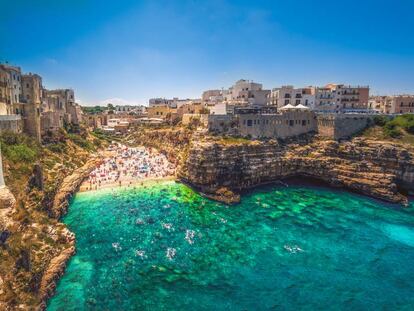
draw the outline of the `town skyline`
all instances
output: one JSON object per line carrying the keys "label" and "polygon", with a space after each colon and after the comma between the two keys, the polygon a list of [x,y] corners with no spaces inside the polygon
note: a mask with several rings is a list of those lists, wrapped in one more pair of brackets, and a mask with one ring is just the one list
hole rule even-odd
{"label": "town skyline", "polygon": [[[159,97],[195,98],[208,89],[227,88],[239,79],[255,80],[268,89],[284,85],[303,86],[322,86],[329,83],[339,83],[370,86],[372,95],[414,94],[411,72],[414,68],[414,41],[408,32],[414,25],[409,15],[414,5],[403,1],[391,6],[384,1],[358,3],[358,11],[353,12],[351,24],[336,14],[341,10],[322,0],[311,4],[306,1],[296,1],[295,10],[291,10],[291,5],[278,1],[271,3],[260,1],[254,4],[243,1],[215,1],[201,4],[190,0],[178,3],[121,1],[123,5],[114,3],[103,6],[93,1],[61,1],[56,4],[46,1],[34,4],[27,0],[16,3],[1,1],[6,13],[0,13],[0,34],[3,39],[0,49],[0,61],[20,66],[26,71],[40,74],[44,79],[44,84],[54,88],[72,88],[77,90],[77,97],[82,105],[103,105],[109,102],[117,104],[147,104],[150,98]],[[388,23],[373,23],[373,15],[376,19],[386,19]],[[327,31],[333,24],[336,31]]]}

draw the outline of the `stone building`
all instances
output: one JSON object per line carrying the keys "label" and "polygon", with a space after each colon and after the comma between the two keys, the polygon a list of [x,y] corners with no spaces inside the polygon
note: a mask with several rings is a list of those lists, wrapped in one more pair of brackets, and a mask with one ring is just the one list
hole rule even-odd
{"label": "stone building", "polygon": [[149,100],[149,106],[150,108],[155,107],[161,107],[178,108],[184,105],[189,104],[197,103],[201,103],[201,99],[180,99],[176,97],[172,98],[174,99],[157,98],[153,98]]}
{"label": "stone building", "polygon": [[241,79],[228,89],[223,91],[224,101],[231,104],[245,106],[258,107],[262,107],[267,104],[268,96],[271,91],[269,90],[263,90],[262,84],[256,83],[252,81]]}
{"label": "stone building", "polygon": [[141,105],[137,106],[131,105],[118,105],[114,107],[115,109],[115,114],[123,114],[127,113],[129,114],[144,115],[146,112],[146,107]]}
{"label": "stone building", "polygon": [[363,130],[367,127],[373,124],[373,120],[374,116],[366,114],[319,114],[317,117],[318,132],[320,136],[336,140],[345,139],[351,138],[354,135]]}
{"label": "stone building", "polygon": [[50,90],[44,89],[44,96],[42,101],[41,118],[41,129],[42,133],[49,131],[55,131],[63,127],[65,123],[70,124],[79,125],[82,121],[82,113],[81,108],[75,101],[75,95],[73,89],[62,89]]}
{"label": "stone building", "polygon": [[5,131],[9,131],[15,133],[21,133],[23,130],[23,121],[21,115],[0,115],[0,133]]}
{"label": "stone building", "polygon": [[103,126],[108,125],[108,115],[106,114],[97,114],[93,115],[85,114],[82,116],[82,120],[85,125],[89,128],[93,129],[94,130],[98,128],[102,128]]}
{"label": "stone building", "polygon": [[18,105],[22,96],[21,71],[20,67],[12,66],[5,64],[0,64],[0,72],[3,79],[3,94],[5,91],[6,98],[9,99],[8,104],[9,106],[7,110],[8,114],[20,114],[20,111],[15,111],[15,105]]}
{"label": "stone building", "polygon": [[153,106],[147,108],[147,116],[150,118],[157,118],[161,119],[166,120],[171,114],[176,112],[176,109],[173,109],[168,106]]}
{"label": "stone building", "polygon": [[249,108],[237,108],[234,114],[220,115],[209,115],[208,122],[208,130],[213,133],[225,134],[255,138],[279,138],[284,139],[310,133],[316,133],[317,129],[316,115],[308,109],[287,109],[280,112],[276,112],[272,110]]}
{"label": "stone building", "polygon": [[414,113],[414,95],[396,95],[392,96],[381,96],[371,97],[369,100],[369,108],[381,113],[388,114],[399,114]]}
{"label": "stone building", "polygon": [[357,112],[366,112],[368,108],[369,92],[369,86],[353,86],[338,84],[329,84],[324,87],[317,87],[315,91],[315,110],[319,112],[328,113]]}
{"label": "stone building", "polygon": [[41,114],[42,94],[43,87],[42,86],[42,79],[39,75],[35,74],[30,74],[26,75],[21,75],[22,97],[19,104],[22,114],[24,129],[25,132],[36,139],[39,142],[41,142],[41,135],[40,118]]}
{"label": "stone building", "polygon": [[289,105],[296,106],[301,104],[310,108],[313,109],[315,104],[315,87],[295,88],[292,86],[280,86],[282,87],[272,89],[272,90],[268,96],[267,104],[273,106],[280,108],[284,106]]}
{"label": "stone building", "polygon": [[9,88],[10,78],[9,73],[0,66],[0,115],[8,115],[12,113],[11,97],[10,92],[10,86]]}
{"label": "stone building", "polygon": [[368,105],[368,109],[369,109],[373,112],[378,113],[382,113],[387,114],[391,113],[391,101],[387,100],[387,96],[373,96],[369,98]]}
{"label": "stone building", "polygon": [[21,71],[20,67],[11,66],[7,64],[0,64],[0,115],[20,114],[19,110],[18,105],[22,96],[21,75]]}
{"label": "stone building", "polygon": [[223,102],[224,99],[222,90],[208,90],[203,92],[201,100],[204,105],[207,106],[214,106]]}

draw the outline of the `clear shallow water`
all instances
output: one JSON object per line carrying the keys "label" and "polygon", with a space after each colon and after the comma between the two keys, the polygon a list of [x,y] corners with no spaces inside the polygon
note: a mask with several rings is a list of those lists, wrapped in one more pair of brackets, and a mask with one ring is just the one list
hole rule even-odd
{"label": "clear shallow water", "polygon": [[400,209],[354,194],[323,188],[292,186],[288,188],[266,187],[243,196],[241,204],[229,207],[203,198],[184,185],[167,182],[146,188],[110,190],[77,194],[64,221],[77,236],[77,253],[70,262],[64,276],[59,283],[56,294],[49,303],[48,310],[259,310],[414,310],[414,208]]}

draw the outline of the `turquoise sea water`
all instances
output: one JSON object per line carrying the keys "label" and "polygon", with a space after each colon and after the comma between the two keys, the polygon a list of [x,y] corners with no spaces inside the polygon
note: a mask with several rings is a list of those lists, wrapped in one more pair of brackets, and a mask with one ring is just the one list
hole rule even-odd
{"label": "turquoise sea water", "polygon": [[154,186],[134,189],[108,190],[76,194],[64,221],[77,236],[77,253],[71,260],[54,296],[49,303],[48,310],[275,310],[414,310],[414,208],[404,209],[388,205],[351,193],[324,188],[299,186],[281,187],[268,186],[244,195],[240,205],[228,206],[203,198],[184,185],[172,182],[166,182]]}

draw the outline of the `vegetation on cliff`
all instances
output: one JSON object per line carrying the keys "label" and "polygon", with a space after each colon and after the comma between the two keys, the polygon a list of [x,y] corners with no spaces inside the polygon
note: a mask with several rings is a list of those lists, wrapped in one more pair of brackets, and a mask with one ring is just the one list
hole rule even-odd
{"label": "vegetation on cliff", "polygon": [[95,151],[106,142],[82,129],[68,129],[46,135],[42,146],[26,135],[5,132],[0,135],[4,168],[5,181],[17,200],[16,208],[0,215],[0,310],[14,309],[17,305],[22,305],[28,309],[38,307],[41,302],[39,292],[41,281],[50,262],[71,246],[72,238],[65,226],[49,216],[51,203],[64,178],[72,173],[86,162]]}
{"label": "vegetation on cliff", "polygon": [[374,118],[375,125],[365,130],[361,135],[361,136],[372,139],[379,140],[391,141],[395,143],[398,143],[414,145],[414,114],[406,114],[404,115],[400,115],[393,118],[386,116],[378,116]]}

